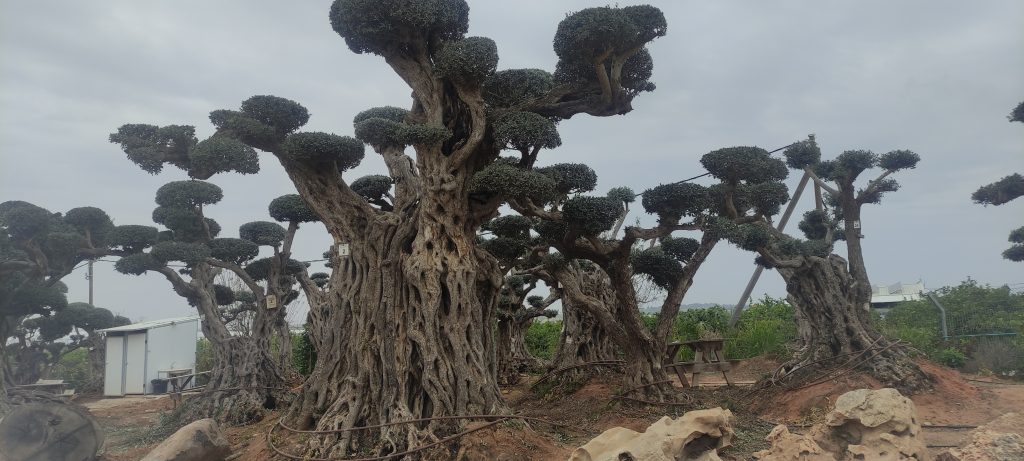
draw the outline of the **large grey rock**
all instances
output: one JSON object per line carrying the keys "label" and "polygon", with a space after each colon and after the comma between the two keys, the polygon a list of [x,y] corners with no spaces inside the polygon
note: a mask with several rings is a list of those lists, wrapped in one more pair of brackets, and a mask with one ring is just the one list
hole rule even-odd
{"label": "large grey rock", "polygon": [[732,416],[730,411],[719,408],[705,410],[691,411],[674,420],[666,416],[651,425],[642,433],[620,427],[609,429],[581,447],[577,448],[571,455],[568,461],[720,461],[717,450],[730,446],[733,433],[730,423]]}
{"label": "large grey rock", "polygon": [[886,461],[915,460],[922,461],[930,458],[921,435],[921,429],[913,402],[894,389],[860,389],[841,395],[836,402],[835,409],[828,414],[824,423],[816,425],[805,435],[792,434],[783,426],[776,426],[767,439],[771,444],[771,448],[754,454],[757,458],[766,461],[815,460],[871,460]]}
{"label": "large grey rock", "polygon": [[210,419],[202,419],[189,424],[183,427],[161,443],[142,459],[142,461],[223,461],[231,452],[230,445],[214,420]]}

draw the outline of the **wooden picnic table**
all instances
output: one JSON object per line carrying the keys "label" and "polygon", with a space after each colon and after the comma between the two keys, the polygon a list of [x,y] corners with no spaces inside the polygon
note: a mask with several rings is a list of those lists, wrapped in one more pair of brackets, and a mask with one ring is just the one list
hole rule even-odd
{"label": "wooden picnic table", "polygon": [[[725,338],[718,338],[669,343],[666,347],[666,353],[663,366],[674,370],[683,387],[694,387],[698,386],[701,372],[721,372],[727,383],[731,387],[733,383],[727,372],[731,369],[732,364],[738,360],[727,360],[724,351]],[[694,351],[694,360],[690,362],[676,362],[675,358],[683,345]],[[691,378],[687,380],[686,373],[692,373]]]}

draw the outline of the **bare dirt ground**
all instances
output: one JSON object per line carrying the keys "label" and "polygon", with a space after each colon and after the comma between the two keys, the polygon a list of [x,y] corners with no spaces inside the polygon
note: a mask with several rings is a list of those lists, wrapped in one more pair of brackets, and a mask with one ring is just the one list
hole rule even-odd
{"label": "bare dirt ground", "polygon": [[[573,449],[609,428],[619,426],[641,431],[662,416],[677,417],[689,410],[719,406],[733,410],[736,417],[734,447],[721,453],[724,459],[746,460],[752,452],[768,447],[763,438],[776,423],[800,425],[817,422],[825,415],[836,397],[852,389],[867,387],[878,388],[878,383],[861,375],[850,375],[784,394],[774,394],[770,402],[765,402],[745,386],[725,387],[720,375],[702,377],[703,389],[680,391],[676,397],[681,404],[677,406],[652,406],[613,398],[624,389],[617,376],[608,372],[595,377],[573,392],[541,395],[529,389],[539,376],[524,376],[522,382],[503,391],[515,414],[540,418],[560,424],[556,427],[538,423],[505,422],[467,436],[449,453],[452,460],[565,460]],[[937,378],[934,391],[912,397],[922,423],[929,425],[982,425],[1007,412],[1024,412],[1024,384],[965,374],[926,362],[921,365]],[[134,397],[130,398],[80,401],[96,416],[107,437],[107,451],[102,460],[123,461],[139,459],[160,441],[146,438],[147,431],[159,423],[160,413],[172,409],[167,397]],[[224,431],[242,460],[274,459],[266,444],[266,432],[281,415],[272,411],[262,422],[248,426],[228,428]],[[759,358],[741,363],[729,376],[738,382],[753,382],[774,371],[777,363]],[[925,428],[927,445],[956,445],[965,437],[969,429]],[[302,439],[275,435],[275,441],[288,451],[300,451]],[[933,455],[944,450],[935,447]]]}

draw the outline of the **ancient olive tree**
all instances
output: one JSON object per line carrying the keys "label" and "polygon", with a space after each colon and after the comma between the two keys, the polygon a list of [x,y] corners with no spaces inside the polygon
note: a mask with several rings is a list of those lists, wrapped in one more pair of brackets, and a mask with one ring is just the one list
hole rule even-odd
{"label": "ancient olive tree", "polygon": [[[863,150],[844,151],[832,160],[822,160],[820,150],[813,138],[792,145],[784,151],[785,161],[771,157],[765,150],[755,147],[735,147],[716,150],[703,156],[701,162],[710,174],[722,181],[715,204],[737,225],[724,231],[723,236],[741,248],[758,253],[758,263],[778,271],[786,283],[789,303],[794,306],[801,344],[793,360],[780,369],[781,376],[793,377],[795,372],[814,369],[811,364],[829,363],[837,358],[856,358],[863,369],[887,385],[911,392],[927,387],[931,379],[910,360],[905,348],[880,334],[870,322],[871,287],[862,251],[863,227],[861,213],[863,205],[879,203],[884,194],[898,190],[899,184],[889,176],[898,171],[915,168],[919,155],[904,149],[879,155]],[[764,191],[750,185],[750,179],[770,174],[784,178],[788,167],[805,173],[826,194],[819,208],[806,213],[799,227],[806,239],[795,238],[775,230],[768,218],[776,212],[763,209]],[[856,183],[864,171],[879,169],[879,175],[859,189]],[[845,240],[847,258],[833,253],[835,241]]]}
{"label": "ancient olive tree", "polygon": [[[115,263],[115,269],[124,274],[139,275],[148,272],[160,273],[169,281],[174,291],[196,309],[202,317],[201,330],[210,343],[214,361],[206,392],[186,402],[185,417],[214,417],[226,422],[243,423],[259,417],[265,407],[274,405],[283,395],[284,378],[281,367],[272,355],[270,344],[283,319],[284,306],[298,295],[294,290],[288,291],[290,274],[305,269],[300,262],[290,261],[282,267],[274,257],[256,259],[261,245],[279,248],[289,236],[287,231],[277,223],[259,222],[244,224],[239,231],[241,238],[218,237],[221,226],[205,215],[204,208],[219,202],[224,194],[218,186],[204,181],[187,180],[168,183],[157,190],[153,221],[167,228],[163,232],[152,226],[131,225],[117,226],[110,234],[110,245],[127,254]],[[231,288],[216,283],[217,276],[224,270],[230,271],[245,283],[247,297],[253,298],[251,323],[246,335],[231,331],[228,324],[239,311],[220,307],[234,305],[237,295]]]}
{"label": "ancient olive tree", "polygon": [[[583,195],[596,185],[596,173],[585,165],[559,164],[530,171],[509,164],[497,164],[475,176],[479,190],[499,194],[519,213],[535,220],[535,229],[544,243],[552,249],[545,262],[533,270],[537,273],[547,273],[559,280],[563,300],[573,298],[573,304],[594,318],[596,330],[613,342],[625,361],[630,384],[639,388],[637,392],[653,399],[663,398],[668,386],[658,386],[668,381],[662,363],[666,342],[674,319],[696,273],[721,237],[720,210],[712,206],[713,188],[682,182],[658,186],[642,193],[644,210],[659,217],[657,225],[649,228],[626,226],[620,238],[611,233],[620,228],[635,194],[625,188],[615,188],[605,196]],[[653,332],[647,329],[641,318],[634,275],[645,274],[666,292],[659,320]],[[780,177],[765,174],[762,178],[752,178],[752,185],[764,191],[762,205],[773,212],[789,197]],[[656,244],[646,249],[636,248],[645,240]],[[589,260],[596,268],[580,262]]]}
{"label": "ancient olive tree", "polygon": [[107,246],[108,235],[114,226],[107,214],[98,208],[82,207],[69,210],[62,215],[23,201],[7,201],[0,204],[0,363],[0,409],[5,406],[8,386],[12,384],[12,373],[5,349],[9,339],[25,318],[36,316],[47,317],[67,307],[66,287],[59,281],[82,262],[115,253]]}
{"label": "ancient olive tree", "polygon": [[[496,261],[476,245],[476,229],[495,214],[501,197],[474,195],[471,184],[474,174],[495,163],[502,148],[520,151],[519,164],[529,169],[541,149],[556,145],[555,122],[582,113],[603,117],[630,112],[632,98],[654,87],[649,81],[653,64],[645,44],[665,33],[667,23],[658,9],[648,6],[590,8],[569,15],[559,25],[553,42],[559,61],[553,74],[537,69],[496,70],[498,55],[494,41],[483,37],[466,37],[469,7],[463,0],[336,0],[330,11],[330,24],[354,52],[380,55],[413,91],[409,110],[385,106],[362,112],[355,117],[355,139],[327,133],[298,131],[310,117],[305,107],[275,96],[255,96],[243,102],[238,110],[214,110],[209,117],[217,129],[215,151],[227,138],[276,156],[302,197],[337,241],[331,255],[339,260],[326,286],[331,315],[312,320],[327,322],[315,369],[287,419],[292,425],[332,430],[433,416],[505,412],[496,380],[493,328],[501,278]],[[453,429],[458,423],[442,420],[423,425],[388,425],[372,430],[339,433],[312,441],[313,450],[328,455],[360,450],[394,454]],[[390,180],[363,183],[365,194],[393,182],[394,196],[365,196],[341,176],[362,161],[364,142],[384,159]],[[152,168],[159,160],[192,164],[196,160],[180,152],[190,148],[191,139],[174,128],[166,137],[128,153]],[[218,169],[226,155],[208,155],[199,169]]]}
{"label": "ancient olive tree", "polygon": [[531,249],[530,220],[521,216],[511,215],[498,217],[483,224],[480,246],[498,260],[504,283],[500,289],[497,310],[497,335],[496,350],[498,379],[500,384],[509,385],[517,383],[522,372],[541,369],[544,365],[542,360],[530,354],[526,347],[525,332],[537,317],[554,317],[558,312],[548,308],[561,297],[556,284],[548,282],[549,294],[545,297],[532,295],[541,280],[534,275],[513,273],[539,261],[536,254]]}
{"label": "ancient olive tree", "polygon": [[[986,205],[1002,205],[1024,195],[1024,176],[1015,173],[1005,177],[998,181],[981,187],[971,195],[975,203]],[[1002,253],[1003,257],[1008,260],[1018,262],[1024,261],[1024,226],[1010,232],[1008,241],[1013,245]],[[1010,113],[1009,120],[1024,123],[1024,102],[1022,102]]]}

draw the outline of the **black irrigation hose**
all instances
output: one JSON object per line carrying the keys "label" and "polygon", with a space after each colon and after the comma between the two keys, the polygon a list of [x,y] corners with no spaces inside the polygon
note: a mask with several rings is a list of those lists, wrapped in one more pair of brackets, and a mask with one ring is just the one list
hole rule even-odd
{"label": "black irrigation hose", "polygon": [[305,461],[379,461],[406,456],[412,454],[447,443],[472,433],[495,425],[510,418],[505,416],[478,427],[461,432],[429,444],[409,450],[403,452],[368,458],[315,458],[303,456],[299,456],[283,452],[274,445],[272,441],[272,434],[274,429],[280,425],[280,423],[270,426],[266,438],[268,446],[279,455],[291,459]]}
{"label": "black irrigation hose", "polygon": [[[494,425],[505,420],[515,419],[529,421],[534,421],[558,427],[579,429],[571,426],[533,417],[513,415],[469,415],[465,416],[441,416],[393,422],[376,425],[334,430],[300,430],[291,428],[284,424],[283,418],[269,428],[267,435],[267,445],[279,455],[292,459],[307,461],[379,461],[413,454],[457,439],[469,434]],[[304,434],[332,434],[385,427],[420,422],[440,420],[488,419],[493,418],[495,420],[481,426],[461,432],[429,444],[398,453],[369,458],[312,458],[285,453],[276,447],[272,441],[273,430],[278,426],[290,432]]]}

